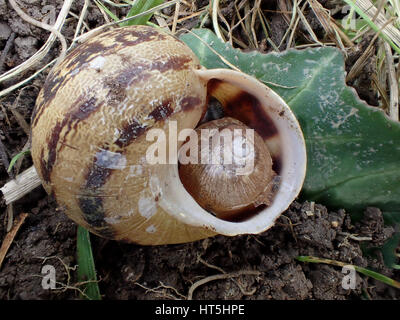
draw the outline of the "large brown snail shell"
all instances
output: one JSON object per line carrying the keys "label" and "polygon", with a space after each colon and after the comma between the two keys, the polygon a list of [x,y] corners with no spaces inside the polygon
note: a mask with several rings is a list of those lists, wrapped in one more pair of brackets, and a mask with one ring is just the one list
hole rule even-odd
{"label": "large brown snail shell", "polygon": [[[160,30],[145,26],[134,26],[115,29],[89,39],[71,52],[49,75],[38,97],[32,120],[32,156],[35,167],[47,192],[53,195],[60,206],[70,218],[99,236],[147,245],[189,242],[217,234],[234,235],[248,233],[258,233],[268,229],[299,193],[305,176],[306,156],[304,140],[298,122],[284,101],[270,89],[253,78],[243,73],[223,69],[207,70],[201,67],[197,58],[184,43]],[[151,129],[162,129],[168,138],[170,127],[178,131],[195,128],[204,114],[209,96],[219,100],[227,116],[237,119],[256,131],[268,147],[273,163],[273,169],[280,178],[279,187],[270,204],[237,222],[220,219],[201,207],[184,187],[179,177],[178,164],[149,164],[146,160],[146,151],[154,142],[145,138]],[[178,142],[178,149],[183,142]]]}

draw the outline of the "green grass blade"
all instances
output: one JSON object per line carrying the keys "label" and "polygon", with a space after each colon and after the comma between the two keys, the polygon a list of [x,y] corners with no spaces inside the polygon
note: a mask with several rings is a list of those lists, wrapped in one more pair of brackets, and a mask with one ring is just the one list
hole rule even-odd
{"label": "green grass blade", "polygon": [[[380,32],[380,37],[391,45],[392,48],[398,53],[400,53],[400,47],[388,36],[389,32],[385,29],[384,29],[380,31],[381,26],[379,26],[373,22],[371,18],[362,8],[357,5],[357,1],[351,0],[343,0],[362,17],[375,32]],[[392,32],[396,32],[398,38],[399,34],[398,31],[394,26]],[[389,25],[385,27],[389,28]]]}
{"label": "green grass blade", "polygon": [[[153,8],[164,3],[164,0],[138,0],[136,1],[135,1],[128,13],[126,17],[131,17],[136,15]],[[120,24],[120,26],[138,25],[142,25],[146,24],[149,20],[151,18],[152,14],[147,14],[149,15],[142,16],[132,20]]]}
{"label": "green grass blade", "polygon": [[115,21],[119,21],[120,19],[108,9],[105,5],[100,2],[96,0],[95,1],[96,5],[103,10]]}
{"label": "green grass blade", "polygon": [[78,281],[84,283],[84,297],[90,300],[101,300],[100,290],[97,282],[96,271],[92,251],[89,232],[84,228],[78,225],[77,236],[77,250],[78,272]]}
{"label": "green grass blade", "polygon": [[400,282],[399,282],[381,274],[377,272],[361,267],[345,263],[339,261],[321,258],[310,256],[300,256],[296,257],[297,261],[312,263],[321,263],[344,267],[342,266],[352,266],[358,272],[372,278],[394,287],[400,289]]}
{"label": "green grass blade", "polygon": [[23,151],[14,156],[10,162],[9,166],[7,170],[7,172],[10,172],[13,167],[18,159],[25,155],[30,153],[30,150],[26,150],[24,151]]}

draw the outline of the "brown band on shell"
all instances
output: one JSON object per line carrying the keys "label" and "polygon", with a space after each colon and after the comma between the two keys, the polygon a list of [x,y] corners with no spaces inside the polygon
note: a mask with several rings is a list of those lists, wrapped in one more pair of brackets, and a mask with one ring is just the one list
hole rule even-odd
{"label": "brown band on shell", "polygon": [[118,139],[114,142],[117,146],[121,148],[125,148],[126,147],[145,132],[147,128],[147,126],[139,123],[135,120],[132,120],[124,126],[120,132],[120,135]]}
{"label": "brown band on shell", "polygon": [[58,122],[56,124],[49,139],[47,148],[49,151],[48,150],[47,160],[45,160],[44,155],[44,149],[42,149],[41,154],[42,154],[41,165],[42,175],[45,182],[49,183],[52,170],[54,164],[56,159],[56,152],[57,144],[59,139],[60,133],[64,125],[62,121],[62,123]]}
{"label": "brown band on shell", "polygon": [[81,191],[78,195],[78,205],[82,212],[84,220],[100,235],[107,238],[113,238],[114,232],[110,225],[105,220],[106,215],[103,203],[102,187],[111,175],[113,169],[100,166],[96,164],[98,160],[95,155],[94,161],[88,172],[85,184],[81,187]]}
{"label": "brown band on shell", "polygon": [[[143,42],[164,40],[167,36],[154,30],[147,29],[139,30],[134,32],[118,29],[116,39],[119,41],[107,46],[101,41],[89,41],[81,45],[70,53],[65,60],[70,62],[66,66],[67,69],[77,69],[93,60],[100,55],[104,56],[115,54],[114,50],[109,49],[120,47],[126,45],[132,46]],[[39,118],[48,105],[50,105],[58,90],[64,85],[65,81],[79,73],[67,73],[61,74],[61,69],[51,72],[47,78],[43,88],[43,99],[40,106],[36,106],[32,116],[32,125],[36,126]],[[128,81],[138,74],[137,70],[153,70],[158,69],[161,73],[171,69],[178,70],[185,68],[187,63],[190,62],[190,57],[186,56],[172,57],[166,61],[161,59],[150,65],[139,65],[134,68],[126,68],[131,75],[131,77],[128,76]],[[145,80],[149,75],[137,76],[137,80]],[[117,82],[123,85],[127,82],[123,80],[124,74]],[[128,40],[136,36],[136,40]]]}
{"label": "brown band on shell", "polygon": [[117,106],[122,101],[126,99],[127,95],[126,88],[149,79],[154,75],[151,72],[156,70],[162,73],[173,70],[178,71],[186,69],[189,69],[189,64],[192,60],[190,56],[184,55],[176,56],[161,58],[159,60],[148,63],[139,63],[129,64],[115,76],[105,78],[103,84],[103,88],[108,89],[108,103],[112,106]]}
{"label": "brown band on shell", "polygon": [[43,88],[38,97],[38,99],[41,98],[41,104],[36,104],[32,114],[32,127],[36,126],[38,121],[40,118],[44,110],[50,105],[54,98],[58,89],[62,86],[67,76],[61,76],[59,71],[55,73],[51,72],[48,76],[44,84]]}
{"label": "brown band on shell", "polygon": [[[103,205],[102,188],[110,177],[115,169],[97,165],[98,160],[95,155],[93,162],[89,168],[85,183],[81,188],[81,192],[79,196],[79,206],[83,214],[85,221],[91,225],[98,233],[105,237],[111,237],[113,231],[105,220],[105,211]],[[124,150],[116,152],[122,155],[125,151],[125,148],[144,133],[149,127],[134,120],[130,120],[120,131],[120,137],[113,143]],[[155,108],[149,115],[156,121],[164,120],[173,113],[173,109],[171,107],[171,102],[166,102]],[[100,150],[106,151],[110,148],[106,145]]]}
{"label": "brown band on shell", "polygon": [[[59,88],[63,87],[65,82],[79,73],[77,72],[63,72],[63,67],[52,71],[48,76],[43,87],[43,98],[42,103],[38,109],[34,112],[32,118],[34,127],[43,111],[49,105],[50,105]],[[99,56],[96,54],[101,53],[103,56],[112,54],[113,52],[105,51],[108,47],[99,42],[88,42],[90,43],[83,44],[71,52],[67,57],[65,61],[70,61],[66,68],[73,70],[78,68],[84,64],[89,62]],[[116,44],[112,45],[116,47]]]}
{"label": "brown band on shell", "polygon": [[110,176],[112,172],[112,169],[106,167],[102,167],[96,164],[97,160],[95,156],[95,162],[90,169],[86,179],[86,183],[84,187],[85,190],[90,189],[88,190],[95,191],[96,191],[102,187]]}
{"label": "brown band on shell", "polygon": [[181,101],[180,104],[183,111],[188,111],[192,110],[202,102],[201,99],[195,96],[186,96],[188,97],[184,97]]}
{"label": "brown band on shell", "polygon": [[45,182],[50,182],[50,178],[53,167],[57,157],[57,152],[60,152],[65,145],[66,144],[61,143],[58,151],[57,147],[61,138],[61,133],[66,126],[67,128],[62,140],[65,140],[66,135],[72,132],[71,128],[76,126],[78,122],[87,118],[94,112],[104,104],[102,103],[97,103],[96,97],[85,98],[85,95],[81,95],[76,101],[75,108],[65,116],[61,122],[57,122],[53,129],[49,138],[47,142],[48,143],[47,148],[48,150],[47,161],[43,156],[44,151],[42,149],[42,154],[41,167],[42,175]]}
{"label": "brown band on shell", "polygon": [[[134,46],[144,42],[166,40],[166,35],[154,29],[144,28],[142,29],[134,30],[130,30],[118,29],[111,32],[109,34],[116,33],[115,40],[120,43],[121,43],[125,46]],[[136,37],[136,39],[132,40],[133,37]]]}
{"label": "brown band on shell", "polygon": [[96,233],[103,237],[111,239],[115,237],[115,232],[111,226],[105,221],[105,213],[103,203],[103,198],[99,195],[87,195],[81,194],[77,196],[80,209],[82,210],[84,220],[91,226]]}
{"label": "brown band on shell", "polygon": [[[70,61],[65,67],[72,70],[80,67],[83,65],[88,63],[100,55],[103,56],[113,55],[120,45],[117,43],[112,43],[111,45],[107,45],[100,41],[89,41],[81,45],[74,50],[67,56],[66,61]],[[110,50],[114,48],[116,50]]]}
{"label": "brown band on shell", "polygon": [[171,107],[171,101],[168,101],[164,102],[152,110],[147,117],[152,118],[156,121],[160,121],[164,120],[170,116],[173,112],[174,111]]}

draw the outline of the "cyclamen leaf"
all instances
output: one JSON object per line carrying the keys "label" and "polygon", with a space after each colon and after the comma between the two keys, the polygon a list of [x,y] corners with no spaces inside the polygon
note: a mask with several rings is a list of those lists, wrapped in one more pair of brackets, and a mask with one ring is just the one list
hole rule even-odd
{"label": "cyclamen leaf", "polygon": [[354,213],[361,212],[368,206],[375,206],[385,211],[400,213],[400,124],[390,120],[380,110],[369,106],[359,99],[354,89],[346,86],[345,79],[344,58],[338,49],[328,47],[300,50],[290,50],[280,53],[262,54],[256,51],[244,53],[219,40],[211,31],[204,29],[197,29],[180,37],[198,56],[202,65],[208,68],[228,68],[220,56],[244,72],[256,77],[281,95],[295,113],[301,125],[306,141],[308,158],[306,179],[302,191],[303,198],[316,201],[333,208],[344,208]]}

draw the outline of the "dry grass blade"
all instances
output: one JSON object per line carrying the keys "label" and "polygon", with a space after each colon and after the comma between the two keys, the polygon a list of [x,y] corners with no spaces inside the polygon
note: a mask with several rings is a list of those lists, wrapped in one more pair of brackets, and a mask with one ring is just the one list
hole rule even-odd
{"label": "dry grass blade", "polygon": [[8,94],[27,83],[33,79],[39,74],[46,69],[56,62],[56,58],[49,63],[43,67],[27,78],[5,89],[1,91],[0,92],[0,97],[6,96]]}
{"label": "dry grass blade", "polygon": [[313,29],[308,22],[302,11],[298,6],[298,13],[301,20],[307,31],[310,35],[312,39],[314,42],[319,44],[322,45],[322,44],[319,40],[315,33],[314,33]]}
{"label": "dry grass blade", "polygon": [[[87,10],[89,6],[90,2],[89,0],[85,0],[81,13],[79,17],[77,26],[75,31],[74,38],[71,45],[76,41],[75,39],[77,38],[79,33],[81,29],[83,24],[85,25],[84,21],[85,15],[86,17]],[[87,30],[89,30],[89,29],[86,25]]]}
{"label": "dry grass blade", "polygon": [[27,213],[21,213],[17,219],[15,221],[13,227],[10,232],[7,233],[3,241],[2,245],[0,249],[0,269],[7,253],[18,231],[28,215]]}
{"label": "dry grass blade", "polygon": [[218,38],[222,40],[222,41],[226,41],[225,40],[220,30],[218,22],[219,1],[220,0],[212,0],[212,20],[214,31]]}
{"label": "dry grass blade", "polygon": [[30,192],[41,184],[41,182],[35,168],[33,166],[23,172],[14,179],[5,184],[0,190],[3,194],[6,204],[7,205],[21,198]]}
{"label": "dry grass blade", "polygon": [[136,15],[132,16],[116,21],[105,24],[90,31],[76,38],[75,40],[80,43],[85,42],[87,39],[92,37],[98,34],[107,28],[116,26],[122,23],[127,22],[140,17],[145,16],[149,14],[152,14],[157,11],[160,10],[164,9],[177,3],[180,0],[173,0],[154,7],[148,10],[142,12]]}
{"label": "dry grass blade", "polygon": [[318,1],[314,0],[307,0],[310,6],[318,20],[328,35],[336,44],[340,48],[344,51],[344,45],[342,41],[343,39],[348,46],[354,46],[353,42],[339,29],[330,15],[328,10],[325,9]]}
{"label": "dry grass blade", "polygon": [[177,23],[180,12],[180,2],[179,0],[176,4],[175,9],[175,11],[173,19],[172,30],[172,34],[175,34],[176,32]]}
{"label": "dry grass blade", "polygon": [[[290,20],[289,26],[286,31],[284,35],[281,40],[280,45],[279,43],[278,48],[280,48],[289,34],[292,29],[294,28],[296,23],[298,23],[296,19],[297,17],[297,6],[298,8],[297,0],[294,0],[293,2],[292,13]],[[278,3],[278,4],[280,11],[284,12],[288,11],[289,8],[286,6],[289,4],[282,0],[280,0]],[[285,14],[282,16],[287,20],[289,19],[287,15]]]}
{"label": "dry grass blade", "polygon": [[[42,60],[46,55],[49,51],[52,45],[56,38],[56,35],[53,33],[51,33],[47,41],[34,55],[24,62],[16,67],[6,72],[0,76],[0,83],[7,80],[12,78],[32,67]],[[64,23],[70,9],[73,0],[65,0],[55,23],[53,27],[55,30],[60,31]],[[5,95],[12,91],[10,88],[7,89],[0,92],[0,97]]]}
{"label": "dry grass blade", "polygon": [[399,121],[399,85],[398,81],[396,77],[396,72],[394,64],[394,61],[390,45],[385,42],[384,45],[386,56],[386,62],[388,71],[390,90],[390,97],[389,114],[390,118],[396,121]]}
{"label": "dry grass blade", "polygon": [[386,40],[399,54],[400,52],[400,31],[394,24],[395,18],[388,20],[383,12],[379,12],[379,9],[375,7],[371,1],[367,0],[355,0],[353,1],[347,0],[344,1],[347,3],[357,11],[357,13],[361,15],[363,19],[367,21],[370,26],[377,32],[381,32],[382,38]]}
{"label": "dry grass blade", "polygon": [[[296,18],[293,26],[290,33],[289,40],[288,38],[286,49],[288,49],[292,47],[292,43],[294,42],[295,35],[300,21],[301,19],[300,15],[297,13],[297,18]],[[297,12],[300,10],[304,10],[306,6],[307,3],[304,3],[301,8],[299,6],[300,2],[296,3],[296,12]],[[293,9],[294,11],[294,8]]]}
{"label": "dry grass blade", "polygon": [[258,42],[256,30],[255,28],[256,18],[258,15],[259,10],[260,12],[261,0],[256,0],[254,7],[252,8],[251,23],[251,32],[253,37],[253,41],[255,45],[256,48],[258,48]]}
{"label": "dry grass blade", "polygon": [[54,27],[42,22],[36,20],[26,14],[17,4],[14,0],[9,0],[10,3],[13,8],[19,15],[22,19],[31,24],[35,26],[46,30],[51,32],[52,33],[58,38],[61,43],[62,47],[62,49],[61,53],[59,57],[59,61],[61,61],[64,57],[66,53],[67,49],[67,44],[65,39],[63,35]]}
{"label": "dry grass blade", "polygon": [[347,76],[346,77],[346,82],[349,82],[353,80],[362,72],[364,67],[367,60],[374,55],[375,49],[374,44],[377,37],[375,37],[371,42],[370,44],[363,53],[358,60],[354,63]]}

